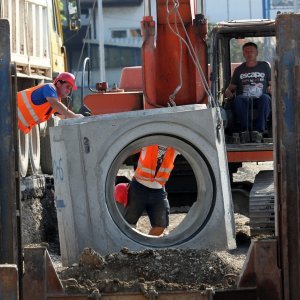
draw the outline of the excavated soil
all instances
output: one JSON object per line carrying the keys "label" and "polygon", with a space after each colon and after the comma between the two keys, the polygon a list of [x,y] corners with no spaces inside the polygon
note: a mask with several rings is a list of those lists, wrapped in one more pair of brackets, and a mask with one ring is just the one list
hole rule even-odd
{"label": "excavated soil", "polygon": [[178,249],[164,249],[156,250],[150,249],[137,252],[123,248],[120,252],[102,256],[90,248],[86,248],[82,253],[78,265],[67,268],[58,268],[57,270],[64,286],[69,293],[86,293],[91,294],[96,290],[101,293],[122,292],[139,292],[148,297],[157,295],[161,291],[175,291],[179,290],[196,291],[200,291],[211,287],[216,289],[223,288],[234,287],[238,276],[243,265],[250,242],[248,220],[248,218],[240,215],[236,215],[236,220],[238,224],[237,231],[237,239],[238,245],[237,249],[229,251],[193,250],[195,249],[180,250]]}
{"label": "excavated soil", "polygon": [[[58,275],[68,293],[82,293],[86,294],[116,292],[138,292],[143,294],[148,298],[155,296],[161,291],[192,290],[199,291],[211,287],[216,289],[223,288],[231,288],[235,286],[237,278],[243,266],[251,240],[250,236],[249,219],[243,215],[235,214],[237,249],[229,251],[195,250],[162,249],[156,250],[150,249],[138,252],[133,251],[123,248],[120,252],[102,256],[90,248],[86,248],[82,253],[78,264],[67,268],[61,266],[59,253],[58,236],[53,196],[53,189],[49,181],[40,200],[37,196],[23,200],[23,217],[25,208],[29,221],[23,218],[22,222],[31,222],[30,228],[26,225],[26,230],[39,231],[42,238],[34,240],[34,243],[47,245]],[[253,182],[256,173],[261,169],[271,169],[271,165],[248,164],[242,167],[233,179],[237,181],[247,180]],[[176,222],[180,222],[185,214],[171,214],[171,226],[176,227]],[[147,232],[149,225],[145,216],[139,223],[140,231]],[[32,206],[35,211],[30,210],[27,206]],[[27,244],[30,238],[26,239]]]}
{"label": "excavated soil", "polygon": [[120,252],[104,256],[100,255],[92,249],[87,248],[82,252],[78,266],[72,267],[61,271],[59,275],[64,285],[69,292],[80,293],[91,293],[97,289],[100,293],[123,292],[140,292],[146,295],[157,293],[161,291],[191,290],[203,290],[209,287],[222,288],[234,285],[236,276],[240,273],[240,266],[233,264],[234,259],[234,252],[217,252],[206,250],[184,250],[172,249],[154,250],[150,249],[139,252],[133,252],[124,247]]}

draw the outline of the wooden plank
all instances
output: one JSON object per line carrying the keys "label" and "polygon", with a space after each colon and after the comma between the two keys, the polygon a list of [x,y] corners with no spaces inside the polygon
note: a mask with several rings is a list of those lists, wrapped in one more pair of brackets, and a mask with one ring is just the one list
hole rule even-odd
{"label": "wooden plank", "polygon": [[[212,291],[209,290],[205,291],[170,291],[160,292],[157,296],[153,296],[153,299],[160,300],[212,300],[213,298]],[[99,299],[104,300],[144,300],[149,299],[144,295],[140,293],[113,293],[115,294],[109,293],[105,293],[100,295],[99,294]],[[79,300],[98,299],[96,295],[92,298],[92,295],[70,295],[64,294],[66,295],[48,295],[46,300]],[[234,300],[239,298],[231,298]],[[247,299],[242,299],[247,300]]]}
{"label": "wooden plank", "polygon": [[259,299],[264,299],[281,300],[281,285],[280,270],[277,264],[277,240],[275,239],[269,240],[263,240],[252,242],[244,265],[240,276],[237,285],[240,288],[253,287],[257,287],[257,292]]}
{"label": "wooden plank", "polygon": [[19,298],[18,283],[18,273],[17,266],[13,264],[7,264],[3,265],[0,265],[0,299],[18,300]]}

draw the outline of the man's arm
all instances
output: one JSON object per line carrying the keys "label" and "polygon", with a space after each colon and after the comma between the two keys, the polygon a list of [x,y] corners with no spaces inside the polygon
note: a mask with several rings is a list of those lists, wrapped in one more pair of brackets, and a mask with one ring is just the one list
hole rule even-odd
{"label": "man's arm", "polygon": [[49,103],[53,109],[63,116],[63,118],[80,118],[84,116],[80,114],[76,114],[67,108],[64,104],[60,102],[55,98],[48,97],[46,98]]}
{"label": "man's arm", "polygon": [[237,86],[231,83],[230,83],[228,87],[226,89],[224,94],[226,98],[230,99],[233,98],[234,94],[234,93],[236,90]]}
{"label": "man's arm", "polygon": [[272,94],[271,83],[271,66],[269,62],[267,62],[268,68],[267,67],[268,71],[267,76],[268,85],[267,89],[267,93],[271,95]]}
{"label": "man's arm", "polygon": [[272,94],[271,81],[268,82],[267,93],[271,95]]}

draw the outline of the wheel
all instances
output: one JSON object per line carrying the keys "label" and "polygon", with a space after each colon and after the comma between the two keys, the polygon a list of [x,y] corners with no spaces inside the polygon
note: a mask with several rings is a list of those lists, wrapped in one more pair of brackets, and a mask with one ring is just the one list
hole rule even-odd
{"label": "wheel", "polygon": [[19,164],[19,170],[21,177],[26,177],[28,168],[29,152],[29,135],[27,134],[25,135],[22,131],[18,130],[18,144]]}
{"label": "wheel", "polygon": [[29,158],[31,173],[34,175],[39,174],[41,170],[40,163],[41,152],[40,145],[40,136],[39,125],[35,125],[32,129],[29,134]]}
{"label": "wheel", "polygon": [[58,121],[55,117],[51,117],[48,121],[44,123],[44,134],[42,134],[40,138],[41,152],[41,169],[43,174],[47,174],[52,175],[53,173],[52,159],[51,150],[51,145],[50,141],[49,128],[55,126],[55,123],[56,125]]}
{"label": "wheel", "polygon": [[51,150],[50,140],[49,133],[49,127],[47,126],[45,133],[45,135],[40,137],[41,153],[41,165],[42,173],[52,175],[53,173],[52,161]]}

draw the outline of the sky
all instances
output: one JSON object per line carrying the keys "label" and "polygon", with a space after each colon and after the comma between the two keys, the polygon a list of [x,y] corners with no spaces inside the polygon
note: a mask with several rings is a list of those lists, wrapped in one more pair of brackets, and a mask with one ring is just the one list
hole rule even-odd
{"label": "sky", "polygon": [[[263,0],[205,0],[205,14],[209,22],[216,23],[222,21],[237,19],[263,19]],[[270,18],[275,18],[277,11],[284,11],[283,7],[271,7],[270,14]],[[271,6],[273,2],[275,4],[288,2],[293,3],[294,0],[270,0]],[[297,9],[299,13],[300,5],[300,0]]]}
{"label": "sky", "polygon": [[236,19],[261,19],[263,15],[262,12],[262,0],[206,0],[206,16],[209,22],[216,23],[216,22],[225,21]]}

